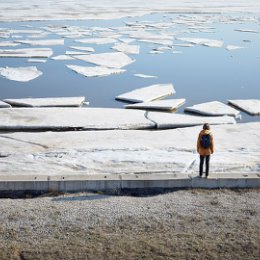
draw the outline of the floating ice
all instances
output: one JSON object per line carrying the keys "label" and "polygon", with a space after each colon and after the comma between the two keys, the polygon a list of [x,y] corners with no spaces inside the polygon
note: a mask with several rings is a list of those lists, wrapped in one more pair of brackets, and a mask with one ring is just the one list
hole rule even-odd
{"label": "floating ice", "polygon": [[228,51],[237,50],[238,49],[242,49],[246,47],[244,47],[233,45],[227,45],[226,48]]}
{"label": "floating ice", "polygon": [[94,66],[96,67],[91,67],[72,65],[67,65],[67,67],[74,71],[87,77],[97,77],[108,76],[112,74],[117,74],[125,72],[125,70],[121,69],[112,68],[100,67]]}
{"label": "floating ice", "polygon": [[142,74],[134,74],[134,76],[142,78],[159,78],[156,76],[148,75]]}
{"label": "floating ice", "polygon": [[91,44],[98,44],[102,45],[103,44],[108,44],[115,43],[118,41],[112,38],[88,38],[86,39],[79,39],[74,41],[77,42]]}
{"label": "floating ice", "polygon": [[120,41],[127,44],[131,43],[135,41],[135,39],[125,38],[120,38],[119,41]]}
{"label": "floating ice", "polygon": [[239,111],[221,102],[217,101],[211,101],[213,102],[209,102],[200,104],[185,108],[185,111],[188,112],[198,113],[199,114],[211,116],[220,116],[227,115],[231,116],[238,117],[240,113]]}
{"label": "floating ice", "polygon": [[74,60],[76,59],[68,55],[59,55],[57,56],[51,57],[51,59],[56,60]]}
{"label": "floating ice", "polygon": [[53,53],[52,49],[48,48],[25,48],[21,49],[0,49],[0,57],[17,57],[34,58],[46,58],[50,57]]}
{"label": "floating ice", "polygon": [[70,46],[70,48],[77,50],[89,52],[94,52],[95,50],[95,49],[91,47],[77,46]]}
{"label": "floating ice", "polygon": [[192,47],[195,45],[193,44],[173,44],[174,46],[181,47]]}
{"label": "floating ice", "polygon": [[228,102],[234,106],[239,108],[244,111],[252,115],[260,115],[260,99],[245,99],[243,100],[228,100]]}
{"label": "floating ice", "polygon": [[160,100],[147,102],[143,102],[129,105],[124,106],[127,108],[143,109],[147,109],[166,110],[174,110],[178,108],[184,104],[185,103],[185,99],[169,99],[165,100]]}
{"label": "floating ice", "polygon": [[148,117],[151,120],[157,124],[157,128],[162,129],[172,128],[183,127],[194,126],[199,125],[203,125],[204,123],[208,123],[213,125],[218,124],[235,124],[236,122],[234,118],[235,117],[226,116],[208,117],[194,116],[181,114],[157,112],[149,112]]}
{"label": "floating ice", "polygon": [[16,43],[11,41],[0,41],[0,47],[14,47],[20,45],[20,43]]}
{"label": "floating ice", "polygon": [[82,106],[85,101],[85,97],[57,97],[53,98],[34,98],[14,99],[4,99],[4,103],[5,102],[13,106],[26,107],[78,107]]}
{"label": "floating ice", "polygon": [[258,31],[250,29],[236,29],[234,30],[240,32],[253,33],[260,33]]}
{"label": "floating ice", "polygon": [[0,75],[10,80],[25,82],[32,80],[42,75],[42,72],[38,70],[37,69],[35,66],[31,66],[29,67],[11,67],[1,68],[0,66]]}
{"label": "floating ice", "polygon": [[0,111],[0,129],[30,130],[65,129],[76,128],[93,130],[98,129],[145,129],[154,128],[154,123],[144,117],[144,111],[120,109],[88,108],[14,108],[9,110]]}
{"label": "floating ice", "polygon": [[39,63],[44,63],[48,61],[45,59],[28,59],[28,62]]}
{"label": "floating ice", "polygon": [[86,55],[87,53],[86,52],[72,51],[67,51],[66,50],[65,55]]}
{"label": "floating ice", "polygon": [[112,49],[117,50],[117,51],[129,54],[139,54],[140,48],[138,45],[130,45],[123,43],[119,44],[116,44],[116,45],[112,47]]}
{"label": "floating ice", "polygon": [[201,45],[210,47],[214,47],[219,48],[223,46],[223,41],[210,39],[204,38],[187,38],[183,37],[181,38],[182,37],[176,39],[181,41],[188,42],[189,42],[193,44]]}
{"label": "floating ice", "polygon": [[117,100],[121,100],[131,102],[146,102],[169,96],[175,93],[175,92],[174,88],[172,84],[155,84],[157,85],[153,85],[137,89],[134,90],[120,95],[116,97]]}
{"label": "floating ice", "polygon": [[11,105],[0,100],[0,108],[11,108]]}
{"label": "floating ice", "polygon": [[26,44],[36,46],[42,46],[59,45],[64,45],[64,39],[50,39],[46,40],[17,40],[15,41],[19,43]]}
{"label": "floating ice", "polygon": [[102,53],[96,54],[82,55],[78,55],[74,56],[75,58],[91,63],[101,66],[106,67],[113,68],[117,68],[119,69],[134,62],[135,60],[132,59],[125,54],[120,52],[114,52],[110,53]]}

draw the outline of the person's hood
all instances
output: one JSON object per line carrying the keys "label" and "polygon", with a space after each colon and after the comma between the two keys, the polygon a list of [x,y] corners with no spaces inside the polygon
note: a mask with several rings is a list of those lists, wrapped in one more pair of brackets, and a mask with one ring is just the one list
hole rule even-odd
{"label": "person's hood", "polygon": [[206,134],[204,135],[208,134],[211,134],[211,131],[209,130],[201,130],[201,134]]}

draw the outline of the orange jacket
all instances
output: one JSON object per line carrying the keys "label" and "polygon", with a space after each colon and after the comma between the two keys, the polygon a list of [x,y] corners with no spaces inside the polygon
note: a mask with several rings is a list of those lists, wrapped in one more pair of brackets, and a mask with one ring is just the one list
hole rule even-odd
{"label": "orange jacket", "polygon": [[[211,131],[207,130],[201,130],[201,132],[199,134],[197,141],[197,152],[202,156],[206,156],[214,153],[214,139],[212,134]],[[208,134],[210,135],[210,147],[208,148],[203,148],[201,145],[201,139],[202,135],[205,135]]]}

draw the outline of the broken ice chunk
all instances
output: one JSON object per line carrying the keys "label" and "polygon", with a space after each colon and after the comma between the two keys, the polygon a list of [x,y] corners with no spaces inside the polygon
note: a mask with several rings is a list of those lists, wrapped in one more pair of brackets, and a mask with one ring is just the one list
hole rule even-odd
{"label": "broken ice chunk", "polygon": [[17,57],[34,58],[46,58],[50,57],[53,53],[52,49],[48,48],[25,48],[21,49],[0,49],[0,57]]}
{"label": "broken ice chunk", "polygon": [[116,45],[112,47],[112,49],[117,50],[117,51],[129,54],[139,54],[140,48],[138,45],[130,45],[123,43],[119,44],[116,44]]}
{"label": "broken ice chunk", "polygon": [[57,56],[51,57],[51,59],[56,60],[74,60],[76,59],[68,55],[59,55]]}
{"label": "broken ice chunk", "polygon": [[252,115],[260,115],[260,99],[245,99],[243,100],[228,100],[229,103],[236,107],[237,107],[242,110]]}
{"label": "broken ice chunk", "polygon": [[8,67],[4,68],[0,67],[0,75],[10,80],[25,82],[32,80],[42,75],[42,72],[38,70],[37,69],[35,66],[31,66],[29,67]]}
{"label": "broken ice chunk", "polygon": [[0,41],[0,47],[14,47],[18,45],[20,45],[20,43],[16,43],[11,41]]}
{"label": "broken ice chunk", "polygon": [[260,33],[258,31],[250,29],[236,29],[234,30],[240,32],[253,33]]}
{"label": "broken ice chunk", "polygon": [[226,48],[229,52],[230,51],[239,49],[246,48],[244,47],[234,45],[227,45]]}
{"label": "broken ice chunk", "polygon": [[239,117],[240,112],[237,110],[221,102],[217,101],[214,101],[210,102],[198,104],[190,107],[185,108],[185,111],[188,112],[198,113],[199,114],[211,116],[220,116],[227,115],[237,117]]}
{"label": "broken ice chunk", "polygon": [[155,84],[157,85],[153,85],[137,89],[134,90],[120,95],[116,97],[117,100],[121,100],[131,102],[146,102],[169,96],[175,93],[175,92],[174,88],[172,84]]}
{"label": "broken ice chunk", "polygon": [[94,52],[95,50],[95,49],[91,47],[77,46],[70,46],[70,48],[77,50],[89,52]]}
{"label": "broken ice chunk", "polygon": [[0,100],[0,108],[11,108],[11,105]]}
{"label": "broken ice chunk", "polygon": [[143,102],[129,105],[124,106],[127,108],[143,109],[147,109],[166,110],[174,110],[178,108],[184,104],[185,103],[185,99],[170,99],[166,100],[160,100],[147,102]]}
{"label": "broken ice chunk", "polygon": [[214,47],[219,48],[223,46],[223,41],[210,39],[204,38],[188,38],[182,37],[184,38],[177,38],[177,40],[178,40],[191,43],[194,44],[201,45],[209,47]]}
{"label": "broken ice chunk", "polygon": [[116,74],[125,72],[125,70],[121,69],[112,68],[100,67],[89,67],[73,65],[67,65],[67,67],[74,71],[87,77],[97,77],[108,76],[112,74]]}
{"label": "broken ice chunk", "polygon": [[28,59],[28,62],[39,63],[44,63],[48,60],[40,59]]}
{"label": "broken ice chunk", "polygon": [[114,68],[118,68],[119,69],[134,62],[136,60],[132,59],[125,54],[120,52],[113,52],[111,53],[104,53],[85,55],[78,55],[72,56],[78,59],[104,67]]}
{"label": "broken ice chunk", "polygon": [[85,101],[85,97],[56,97],[52,98],[34,98],[14,99],[4,99],[4,102],[14,106],[25,107],[81,107]]}
{"label": "broken ice chunk", "polygon": [[48,40],[16,40],[16,42],[24,44],[32,45],[37,46],[42,46],[59,45],[64,45],[64,39],[52,39]]}
{"label": "broken ice chunk", "polygon": [[142,78],[159,78],[156,76],[148,75],[142,74],[134,74],[134,76]]}

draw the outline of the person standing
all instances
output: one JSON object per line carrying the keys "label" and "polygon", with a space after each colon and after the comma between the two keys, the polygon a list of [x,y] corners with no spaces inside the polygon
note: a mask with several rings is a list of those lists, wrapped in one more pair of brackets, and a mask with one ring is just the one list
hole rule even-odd
{"label": "person standing", "polygon": [[204,160],[206,163],[206,178],[208,177],[209,173],[209,169],[210,155],[214,153],[214,140],[212,132],[210,130],[210,125],[207,123],[206,122],[203,126],[203,128],[200,132],[197,141],[197,152],[199,153],[200,157],[199,176],[202,177],[203,172]]}

